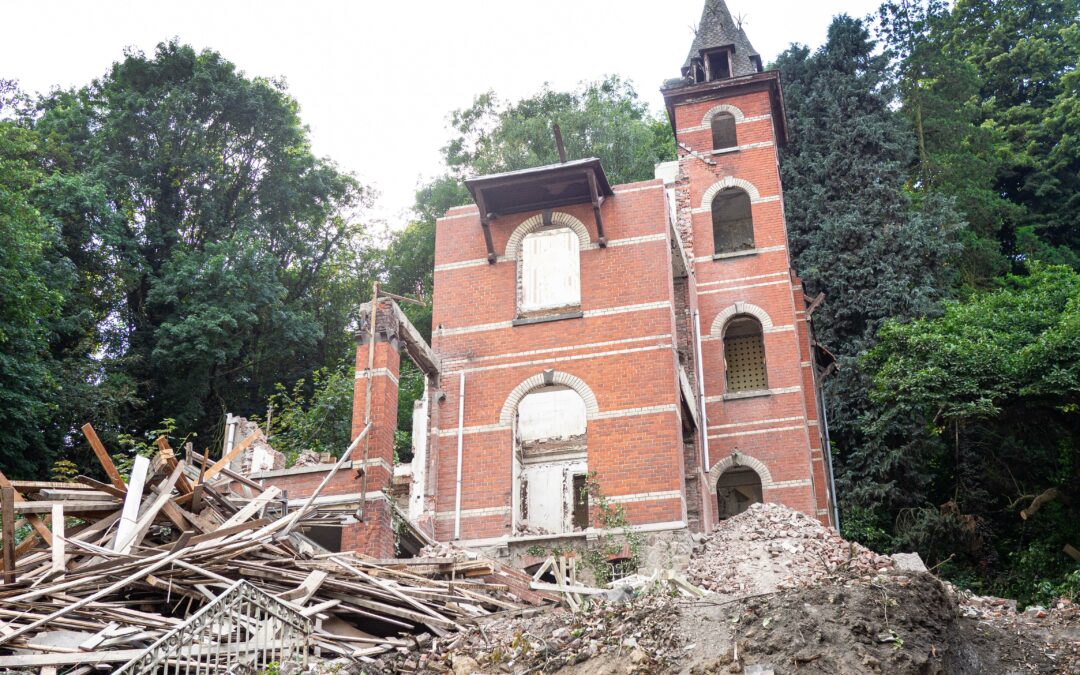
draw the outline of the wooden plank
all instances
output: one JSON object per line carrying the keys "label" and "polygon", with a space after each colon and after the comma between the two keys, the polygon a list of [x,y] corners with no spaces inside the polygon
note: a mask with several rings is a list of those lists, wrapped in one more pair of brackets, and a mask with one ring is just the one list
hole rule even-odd
{"label": "wooden plank", "polygon": [[115,488],[126,491],[126,486],[121,476],[112,461],[107,451],[97,435],[91,424],[88,423],[83,425],[82,430],[104,470]]}
{"label": "wooden plank", "polygon": [[3,579],[5,585],[14,584],[17,578],[15,568],[15,520],[14,501],[15,491],[13,487],[5,486],[0,488],[0,520],[2,524],[0,531],[2,538]]}
{"label": "wooden plank", "polygon": [[[227,468],[223,468],[220,473],[260,492],[264,490],[264,486],[241,475]],[[194,451],[189,452],[192,462],[201,462],[205,466],[207,459],[206,455],[202,455]],[[204,482],[201,477],[197,482],[196,487]]]}
{"label": "wooden plank", "polygon": [[116,498],[124,499],[126,496],[126,490],[119,490],[109,484],[102,483],[86,476],[81,475],[76,477],[76,481],[84,486],[107,493]]}
{"label": "wooden plank", "polygon": [[[24,517],[31,525],[36,535],[41,537],[47,544],[51,544],[52,539],[51,532],[43,520],[37,516],[28,514]],[[5,475],[0,471],[0,487],[15,487],[13,482],[9,481]],[[26,501],[16,487],[13,500],[17,503]]]}
{"label": "wooden plank", "polygon": [[44,489],[66,489],[71,490],[88,489],[79,483],[73,482],[44,481],[24,480],[14,480],[9,483],[18,491],[23,492],[34,491]]}
{"label": "wooden plank", "polygon": [[63,501],[15,501],[14,506],[14,512],[22,514],[51,514],[53,504],[65,504],[67,514],[117,510],[118,506],[116,502],[82,501],[61,500]]}
{"label": "wooden plank", "polygon": [[154,501],[148,506],[139,518],[133,529],[129,532],[127,539],[122,539],[118,530],[114,550],[124,553],[129,553],[134,547],[139,545],[161,510],[171,497],[175,485],[184,468],[184,464],[181,460],[176,466],[168,478],[157,486],[158,494]]}
{"label": "wooden plank", "polygon": [[245,438],[234,446],[228,453],[210,467],[206,471],[201,478],[201,482],[207,482],[219,473],[234,459],[249,446],[254,443],[260,432],[256,431]]}
{"label": "wooden plank", "polygon": [[121,551],[123,546],[130,540],[135,529],[140,507],[142,502],[142,497],[146,476],[149,469],[150,462],[148,458],[136,455],[127,489],[127,494],[123,505],[121,518],[114,539],[113,550]]}
{"label": "wooden plank", "polygon": [[278,594],[277,598],[291,602],[299,606],[304,606],[318,590],[329,574],[328,572],[321,570],[312,570],[298,587]]}
{"label": "wooden plank", "polygon": [[52,567],[51,572],[58,575],[64,575],[66,561],[65,552],[65,529],[64,504],[54,504],[52,511],[52,516],[53,538],[51,546],[52,562]]}

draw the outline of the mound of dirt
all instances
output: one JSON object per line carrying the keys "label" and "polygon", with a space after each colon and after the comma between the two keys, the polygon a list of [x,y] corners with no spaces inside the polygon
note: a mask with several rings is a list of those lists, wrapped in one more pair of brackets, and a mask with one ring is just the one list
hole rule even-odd
{"label": "mound of dirt", "polygon": [[[959,617],[955,596],[933,575],[885,573],[868,581],[832,582],[810,588],[795,589],[718,606],[701,603],[686,610],[677,630],[688,639],[703,638],[703,648],[682,671],[696,674],[742,672],[745,666],[769,666],[777,673],[820,675],[883,673],[902,675],[999,675],[1036,672],[1064,672],[1031,639],[993,625]],[[723,626],[723,639],[717,640],[716,628]],[[718,647],[726,651],[713,654]]]}

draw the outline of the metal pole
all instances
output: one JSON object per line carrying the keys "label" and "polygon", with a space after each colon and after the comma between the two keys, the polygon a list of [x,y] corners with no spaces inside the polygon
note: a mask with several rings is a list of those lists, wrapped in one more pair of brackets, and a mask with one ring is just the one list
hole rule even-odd
{"label": "metal pole", "polygon": [[[372,395],[377,316],[377,312],[379,292],[379,281],[374,281],[371,308],[369,316],[369,331],[367,376],[365,406],[365,427],[369,427],[371,423]],[[366,518],[366,504],[368,469],[368,463],[370,444],[370,433],[365,438],[363,455],[362,474],[359,515],[359,519],[362,523]]]}
{"label": "metal pole", "polygon": [[700,316],[698,311],[694,309],[695,335],[695,345],[696,353],[699,405],[701,422],[702,444],[705,465],[703,470],[706,474],[711,470],[711,463],[708,436],[708,423],[706,409],[702,354]]}
{"label": "metal pole", "polygon": [[462,481],[463,437],[464,404],[465,390],[465,372],[463,369],[460,373],[457,448],[455,509],[454,540],[460,539],[461,503]]}

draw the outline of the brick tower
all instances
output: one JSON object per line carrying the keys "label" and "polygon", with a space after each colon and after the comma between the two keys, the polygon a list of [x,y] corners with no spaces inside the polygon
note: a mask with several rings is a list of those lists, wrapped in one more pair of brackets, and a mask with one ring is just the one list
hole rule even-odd
{"label": "brick tower", "polygon": [[823,449],[824,427],[819,421],[820,399],[809,315],[814,304],[805,298],[800,280],[791,267],[779,170],[778,146],[785,142],[785,119],[779,74],[763,70],[761,59],[722,0],[707,0],[691,49],[682,67],[682,77],[665,82],[663,93],[678,147],[678,161],[658,168],[674,207],[678,234],[693,263],[685,300],[700,336],[701,373],[707,432],[703,452],[704,477],[720,519],[756,500],[775,501],[833,522],[831,471]]}

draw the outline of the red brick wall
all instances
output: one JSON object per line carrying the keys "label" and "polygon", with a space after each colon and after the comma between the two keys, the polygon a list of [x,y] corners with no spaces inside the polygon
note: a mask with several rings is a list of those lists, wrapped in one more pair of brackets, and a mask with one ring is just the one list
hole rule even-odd
{"label": "red brick wall", "polygon": [[505,259],[507,241],[517,226],[535,213],[512,214],[492,221],[492,234],[499,261],[491,266],[484,261],[486,250],[475,208],[453,209],[437,223],[433,345],[447,366],[442,385],[447,398],[436,406],[442,424],[431,453],[435,466],[437,537],[452,538],[457,464],[457,414],[460,371],[466,371],[464,424],[461,539],[489,538],[511,534],[512,429],[499,421],[504,404],[521,381],[550,369],[580,378],[595,396],[598,412],[588,420],[588,464],[608,497],[621,498],[628,516],[633,523],[681,522],[683,515],[683,469],[680,425],[673,283],[663,186],[659,180],[620,186],[601,206],[608,248],[598,248],[591,205],[583,204],[556,209],[581,220],[594,244],[581,252],[581,308],[585,317],[530,325],[510,326],[517,309],[517,261]]}

